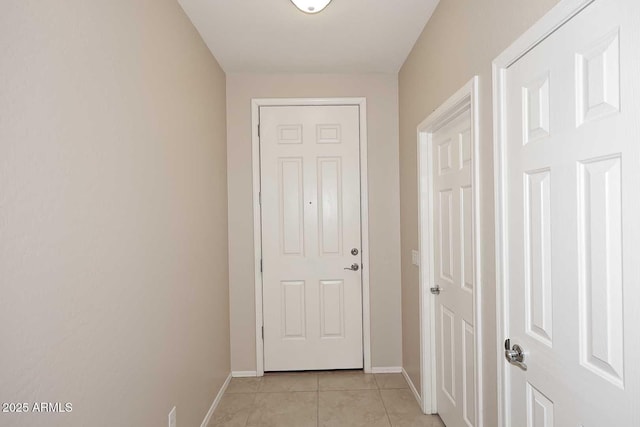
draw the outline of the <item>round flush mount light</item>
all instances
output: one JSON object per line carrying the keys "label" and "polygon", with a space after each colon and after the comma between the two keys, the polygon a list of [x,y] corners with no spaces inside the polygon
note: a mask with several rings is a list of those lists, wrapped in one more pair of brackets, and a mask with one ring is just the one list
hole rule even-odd
{"label": "round flush mount light", "polygon": [[310,14],[314,14],[319,12],[323,10],[332,0],[291,0],[296,7],[303,12]]}

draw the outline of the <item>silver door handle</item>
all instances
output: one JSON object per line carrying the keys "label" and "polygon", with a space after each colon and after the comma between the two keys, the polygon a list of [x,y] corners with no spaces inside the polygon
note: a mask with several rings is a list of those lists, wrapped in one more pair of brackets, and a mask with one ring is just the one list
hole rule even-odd
{"label": "silver door handle", "polygon": [[344,270],[358,271],[360,267],[359,264],[355,263],[350,266],[351,267],[344,268]]}
{"label": "silver door handle", "polygon": [[430,292],[435,295],[439,295],[441,291],[441,288],[439,286],[435,286],[430,288]]}
{"label": "silver door handle", "polygon": [[507,361],[511,364],[516,366],[526,371],[528,366],[524,363],[525,354],[523,349],[518,344],[514,344],[512,348],[511,345],[510,338],[505,341],[505,357]]}

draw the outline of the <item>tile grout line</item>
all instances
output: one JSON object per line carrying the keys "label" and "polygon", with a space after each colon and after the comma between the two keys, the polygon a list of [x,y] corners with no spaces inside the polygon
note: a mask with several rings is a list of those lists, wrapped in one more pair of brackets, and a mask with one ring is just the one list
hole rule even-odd
{"label": "tile grout line", "polygon": [[258,385],[256,388],[256,392],[254,393],[254,397],[252,405],[252,408],[247,418],[245,425],[245,427],[248,427],[250,418],[253,413],[254,410],[256,410],[257,403],[258,397],[258,392],[262,386],[263,380],[264,377],[257,377],[257,381]]}
{"label": "tile grout line", "polygon": [[390,427],[393,427],[392,424],[389,413],[383,398],[382,395],[381,390],[382,389],[378,388],[378,393],[384,409],[385,409],[385,413],[387,417],[389,424]]}
{"label": "tile grout line", "polygon": [[254,396],[253,401],[249,413],[245,422],[244,426],[247,427],[249,423],[249,420],[256,406],[257,398],[258,395],[257,392],[253,394],[255,395]]}

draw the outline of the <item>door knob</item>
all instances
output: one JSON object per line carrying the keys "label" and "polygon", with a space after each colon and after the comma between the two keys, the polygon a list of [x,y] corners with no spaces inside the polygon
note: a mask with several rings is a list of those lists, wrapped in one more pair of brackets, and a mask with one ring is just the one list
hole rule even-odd
{"label": "door knob", "polygon": [[441,291],[441,289],[440,287],[436,285],[435,287],[431,287],[430,290],[431,293],[435,295],[439,295]]}
{"label": "door knob", "polygon": [[505,339],[505,357],[508,362],[526,371],[528,366],[524,363],[525,354],[523,349],[518,344],[514,344],[512,348],[510,339]]}
{"label": "door knob", "polygon": [[358,271],[360,267],[359,268],[359,264],[355,263],[350,266],[351,267],[344,268],[344,270]]}

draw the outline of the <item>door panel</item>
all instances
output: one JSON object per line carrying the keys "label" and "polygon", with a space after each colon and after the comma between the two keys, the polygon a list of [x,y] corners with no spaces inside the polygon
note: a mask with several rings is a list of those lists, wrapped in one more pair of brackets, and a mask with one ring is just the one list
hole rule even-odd
{"label": "door panel", "polygon": [[278,159],[279,171],[278,184],[278,192],[281,208],[279,215],[281,252],[285,255],[304,255],[304,211],[303,188],[303,160],[299,156],[298,158]]}
{"label": "door panel", "polygon": [[580,308],[580,320],[582,328],[581,347],[581,363],[597,374],[619,386],[623,385],[624,340],[622,332],[624,328],[623,309],[622,254],[621,171],[621,158],[617,156],[612,158],[600,159],[579,165],[579,195],[580,201],[578,210],[579,232],[579,242],[578,254],[582,268],[579,284],[580,299],[583,303]]}
{"label": "door panel", "polygon": [[525,255],[525,297],[526,331],[529,335],[552,347],[552,300],[551,277],[551,250],[550,171],[547,169],[526,174],[525,181],[525,241],[524,245]]}
{"label": "door panel", "polygon": [[321,328],[321,338],[344,338],[344,320],[345,316],[344,309],[344,282],[341,280],[324,281],[320,281],[321,293],[320,298]]}
{"label": "door panel", "polygon": [[[261,196],[263,272],[264,371],[305,370],[363,368],[361,263],[359,106],[291,106],[291,107],[260,107]],[[344,270],[353,264],[358,266],[358,271]],[[358,255],[350,254],[353,248],[358,249]]]}
{"label": "door panel", "polygon": [[439,192],[439,204],[438,209],[439,213],[438,220],[439,251],[438,254],[440,259],[439,268],[439,273],[440,279],[449,283],[453,283],[453,236],[453,232],[452,228],[454,221],[452,217],[453,212],[453,190],[447,189]]}
{"label": "door panel", "polygon": [[474,288],[473,239],[473,227],[472,223],[473,213],[472,189],[471,185],[465,185],[460,188],[461,234],[461,249],[460,253],[461,257],[461,281],[463,289],[472,293]]}
{"label": "door panel", "polygon": [[636,329],[639,322],[640,276],[638,257],[640,253],[640,207],[638,193],[640,182],[640,3],[634,0],[596,0],[506,70],[505,222],[508,238],[506,242],[506,326],[511,343],[522,346],[527,370],[505,362],[508,391],[508,426],[640,426],[640,372],[635,361],[640,360],[640,336]]}
{"label": "door panel", "polygon": [[435,282],[441,292],[436,298],[436,341],[438,348],[436,355],[437,412],[448,427],[475,426],[475,369],[473,307],[473,251],[471,161],[471,117],[468,109],[432,135],[432,154],[436,168],[433,177],[433,213]]}
{"label": "door panel", "polygon": [[305,286],[305,281],[281,281],[282,301],[282,312],[281,317],[283,324],[282,323],[283,339],[306,339]]}
{"label": "door panel", "polygon": [[530,384],[527,384],[527,427],[554,427],[554,406],[552,401],[551,401],[543,394]]}
{"label": "door panel", "polygon": [[318,159],[318,190],[320,202],[319,205],[319,215],[320,253],[322,256],[333,255],[339,255],[342,251],[342,242],[343,238],[342,225],[343,220],[342,215],[342,178],[341,173],[342,169],[341,158],[322,158]]}
{"label": "door panel", "polygon": [[463,340],[462,352],[463,362],[462,366],[463,382],[463,418],[466,423],[471,426],[475,426],[475,408],[476,404],[475,393],[475,362],[474,351],[475,339],[473,326],[463,320],[462,331]]}
{"label": "door panel", "polygon": [[455,314],[449,309],[443,305],[439,306],[441,311],[440,332],[441,339],[440,343],[441,353],[441,376],[442,390],[450,401],[452,405],[456,405],[456,383],[455,342]]}

